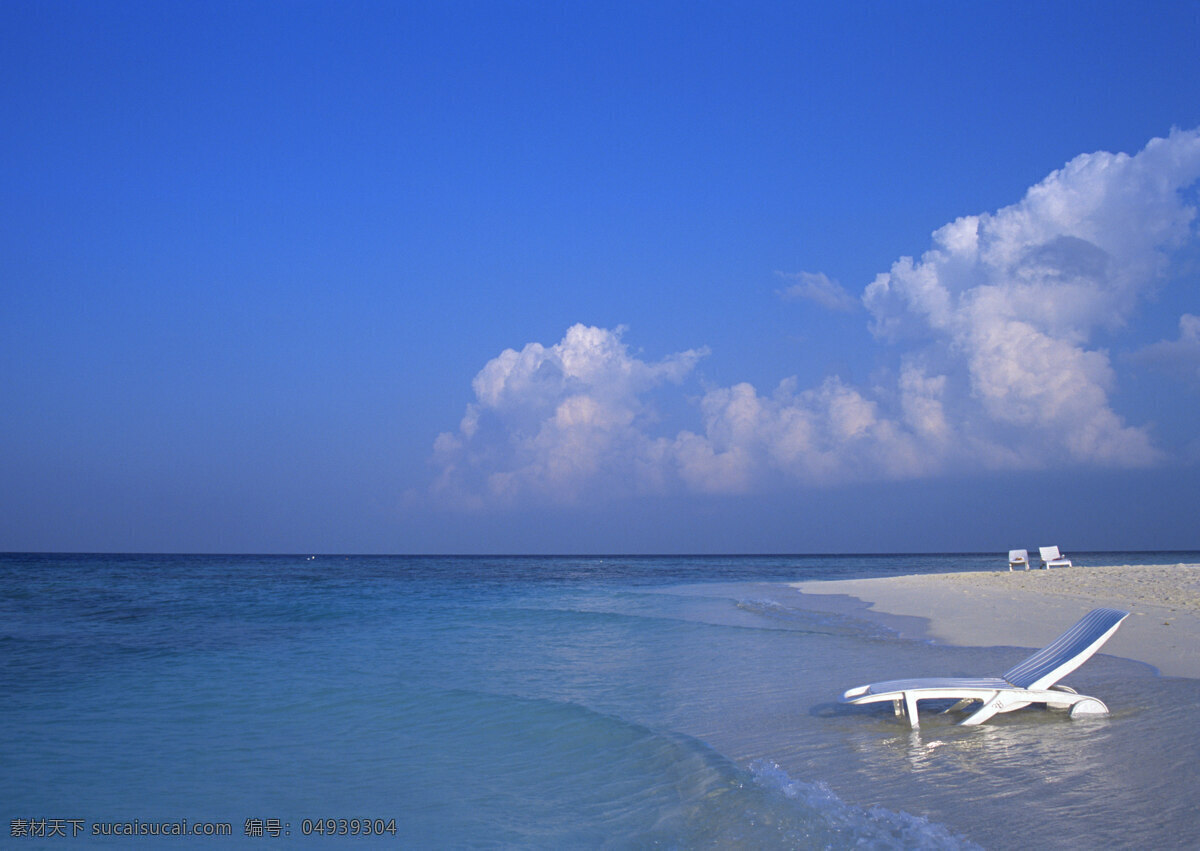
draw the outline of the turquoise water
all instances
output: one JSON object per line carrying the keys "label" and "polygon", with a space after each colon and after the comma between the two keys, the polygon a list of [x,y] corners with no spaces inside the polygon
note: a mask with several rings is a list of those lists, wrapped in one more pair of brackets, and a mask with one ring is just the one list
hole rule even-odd
{"label": "turquoise water", "polygon": [[[879,707],[842,707],[835,698],[850,685],[907,673],[987,674],[1004,670],[1024,655],[1009,648],[951,648],[902,639],[863,616],[815,611],[786,581],[997,568],[1003,556],[486,558],[0,555],[0,729],[0,815],[14,847],[130,847],[131,837],[100,835],[123,825],[155,834],[170,825],[229,824],[226,838],[138,836],[137,847],[332,847],[1001,848],[1103,845],[1193,847],[1200,843],[1196,794],[1200,681],[1159,677],[1147,666],[1100,655],[1070,679],[1104,698],[1114,712],[1108,719],[1069,722],[1060,714],[1029,709],[968,730],[933,717],[916,733]],[[1200,562],[1200,554],[1072,554],[1078,564]],[[43,832],[56,821],[67,837],[10,837],[30,823]],[[384,829],[379,837],[319,834],[328,818],[336,830]]]}

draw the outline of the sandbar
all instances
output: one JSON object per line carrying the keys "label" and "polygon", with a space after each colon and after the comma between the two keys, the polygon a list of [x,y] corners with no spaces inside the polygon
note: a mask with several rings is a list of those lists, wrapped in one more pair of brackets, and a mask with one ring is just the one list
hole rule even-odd
{"label": "sandbar", "polygon": [[[804,595],[843,595],[865,602],[871,612],[927,619],[914,625],[897,627],[905,637],[928,638],[958,646],[1007,646],[1037,648],[1046,645],[1093,607],[1107,606],[1132,612],[1101,652],[1150,664],[1165,676],[1200,678],[1200,564],[1172,565],[1123,565],[1021,570],[976,571],[847,580],[813,580],[790,584]],[[820,596],[814,596],[808,602],[820,606]]]}

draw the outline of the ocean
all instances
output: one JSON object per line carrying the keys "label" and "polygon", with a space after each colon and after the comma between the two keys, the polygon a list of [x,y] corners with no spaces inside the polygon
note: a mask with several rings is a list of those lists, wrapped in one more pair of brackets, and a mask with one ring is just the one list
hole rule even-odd
{"label": "ocean", "polygon": [[[821,612],[786,582],[1006,567],[1005,555],[561,557],[220,556],[0,554],[0,788],[1,846],[19,848],[801,848],[938,849],[1113,846],[1173,848],[1200,847],[1200,680],[1161,677],[1144,664],[1099,654],[1068,680],[1109,703],[1110,717],[1076,721],[1033,707],[969,729],[929,714],[916,732],[884,706],[846,707],[836,701],[843,689],[874,680],[926,674],[996,675],[1026,654],[1012,648],[958,648],[904,638],[862,611]],[[1070,553],[1076,565],[1197,562],[1200,553]]]}

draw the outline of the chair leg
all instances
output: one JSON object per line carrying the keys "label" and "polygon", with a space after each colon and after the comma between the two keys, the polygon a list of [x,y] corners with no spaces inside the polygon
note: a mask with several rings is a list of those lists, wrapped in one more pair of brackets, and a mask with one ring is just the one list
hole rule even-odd
{"label": "chair leg", "polygon": [[959,724],[962,726],[971,726],[978,725],[986,721],[999,712],[1003,706],[999,692],[987,700],[983,702],[982,706]]}
{"label": "chair leg", "polygon": [[911,727],[915,729],[919,727],[919,720],[917,704],[917,699],[915,695],[909,692],[905,692],[904,697],[907,713],[909,717]]}

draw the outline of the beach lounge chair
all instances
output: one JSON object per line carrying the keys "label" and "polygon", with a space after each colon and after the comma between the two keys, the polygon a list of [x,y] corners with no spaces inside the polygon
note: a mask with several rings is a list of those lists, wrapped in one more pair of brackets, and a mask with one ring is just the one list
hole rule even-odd
{"label": "beach lounge chair", "polygon": [[1069,567],[1073,566],[1071,561],[1063,557],[1060,552],[1058,546],[1052,546],[1048,547],[1040,547],[1040,557],[1044,568],[1056,567],[1060,566]]}
{"label": "beach lounge chair", "polygon": [[1014,567],[1023,566],[1025,570],[1029,570],[1028,553],[1026,549],[1009,550],[1009,570],[1012,571]]}
{"label": "beach lounge chair", "polygon": [[1095,653],[1116,630],[1129,612],[1097,607],[1053,642],[997,678],[932,678],[886,681],[848,689],[843,696],[841,702],[857,705],[888,701],[893,703],[896,715],[907,715],[913,728],[919,727],[918,700],[949,699],[957,701],[944,712],[962,710],[976,702],[983,704],[960,723],[964,725],[978,725],[998,713],[1009,712],[1036,703],[1067,710],[1071,718],[1087,715],[1107,715],[1108,709],[1100,699],[1079,694],[1067,686],[1055,685],[1059,680],[1076,669]]}

